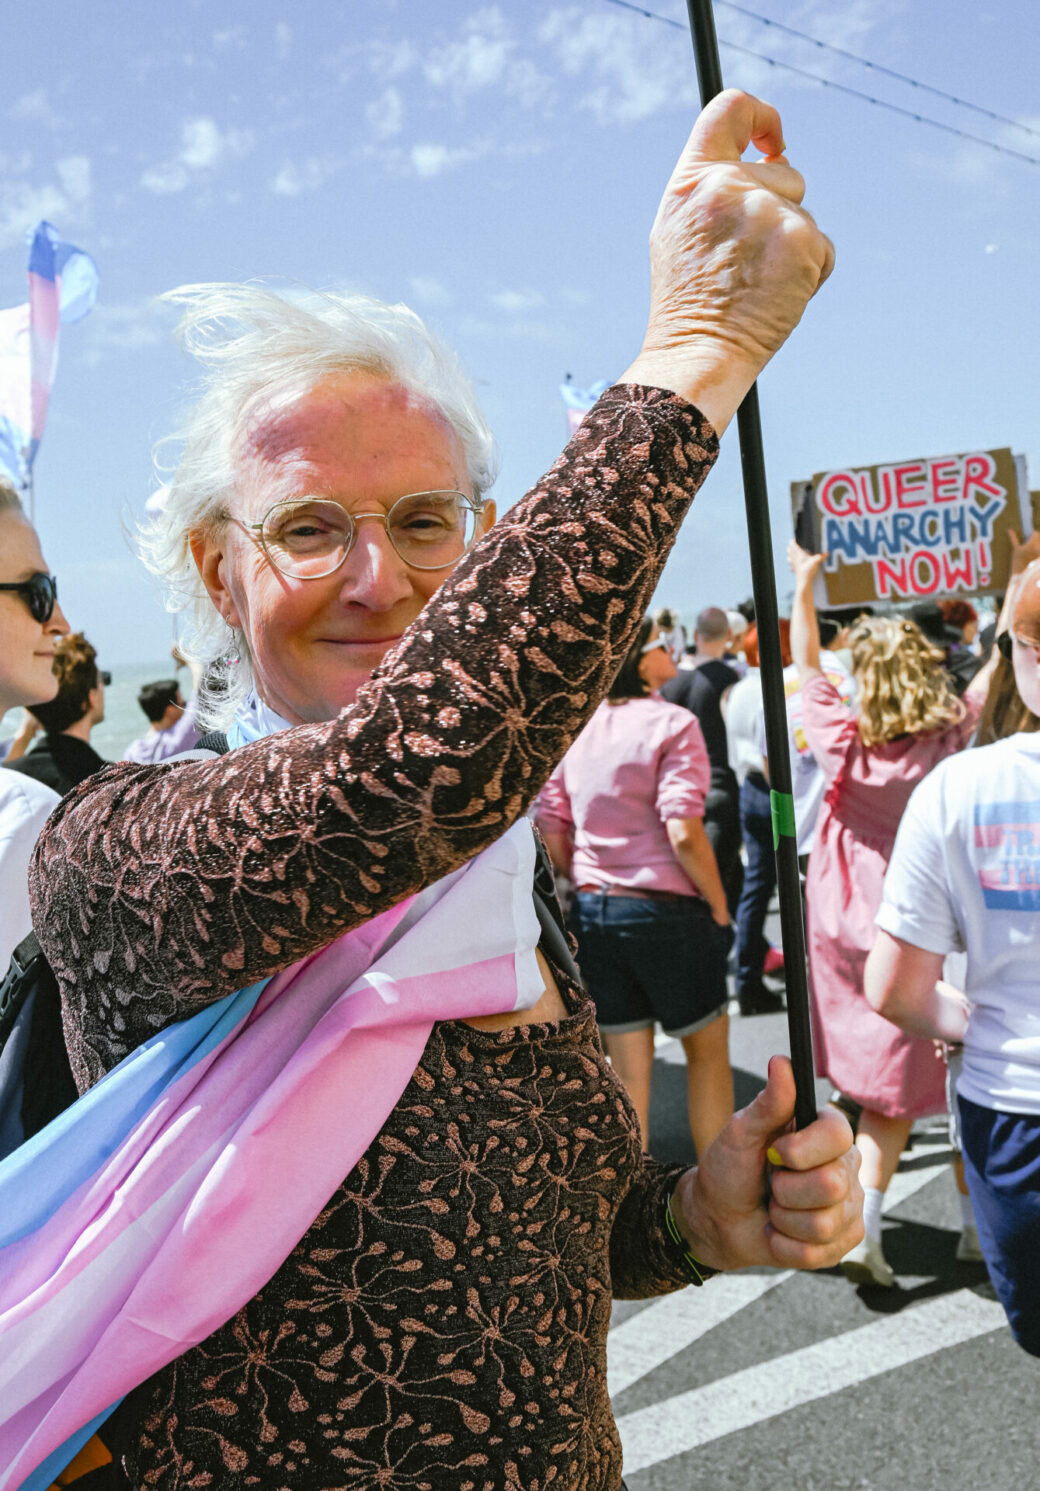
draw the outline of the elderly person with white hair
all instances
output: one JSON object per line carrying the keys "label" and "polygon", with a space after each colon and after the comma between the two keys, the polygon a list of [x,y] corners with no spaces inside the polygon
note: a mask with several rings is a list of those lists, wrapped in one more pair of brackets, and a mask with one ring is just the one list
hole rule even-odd
{"label": "elderly person with white hair", "polygon": [[[139,1044],[258,980],[273,978],[245,1021],[275,1019],[287,1042],[321,969],[350,965],[352,984],[321,1018],[348,1032],[320,1048],[322,1120],[307,1140],[281,1144],[283,1171],[258,1166],[236,1187],[237,1144],[190,1211],[217,1214],[211,1265],[167,1280],[153,1376],[127,1398],[114,1423],[115,1450],[135,1486],[420,1485],[619,1487],[621,1455],[604,1381],[611,1294],[643,1296],[699,1282],[718,1267],[832,1265],[858,1236],[858,1189],[845,1121],[833,1114],[794,1134],[791,1067],[774,1061],[766,1091],[731,1122],[694,1171],[644,1159],[631,1107],[598,1046],[591,1007],[531,913],[534,842],[523,812],[603,695],[627,650],[687,507],[715,457],[716,436],[830,267],[830,248],[798,206],[802,183],[783,159],[779,117],[755,100],[728,93],[702,115],[667,190],[652,240],[654,279],[648,339],[621,383],[604,394],[552,471],[494,528],[492,440],[459,368],[409,311],[355,299],[286,304],[261,290],[214,286],[181,292],[187,340],[210,372],[146,553],[193,615],[184,649],[211,666],[201,708],[226,729],[231,754],[188,763],[113,767],[69,799],[43,839],[32,882],[37,925],[61,984],[73,1068],[85,1091]],[[259,1091],[258,1153],[280,1138],[283,1113]],[[198,1327],[169,1321],[210,1291],[221,1300]],[[770,156],[757,167],[738,163],[750,139]],[[283,1241],[255,1284],[268,1231]],[[110,1403],[127,1387],[126,1374],[107,1382]],[[302,1032],[287,1067],[314,1043]],[[221,1226],[243,1241],[221,1252]],[[719,257],[702,245],[733,238]]]}

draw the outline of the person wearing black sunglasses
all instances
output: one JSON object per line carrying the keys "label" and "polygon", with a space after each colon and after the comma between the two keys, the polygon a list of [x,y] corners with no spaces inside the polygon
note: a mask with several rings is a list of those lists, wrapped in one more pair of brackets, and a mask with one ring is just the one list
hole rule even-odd
{"label": "person wearing black sunglasses", "polygon": [[62,796],[108,763],[90,745],[91,730],[104,719],[104,687],[111,675],[98,669],[95,650],[82,633],[74,633],[57,641],[53,664],[59,690],[53,699],[29,706],[29,711],[44,729],[43,738],[21,758],[7,763],[11,769],[41,781]]}
{"label": "person wearing black sunglasses", "polygon": [[[70,629],[57,601],[54,584],[41,553],[38,537],[23,513],[16,491],[0,480],[0,714],[55,696],[59,684],[52,671],[55,642]],[[53,791],[38,781],[7,771],[0,771],[0,971],[6,968],[12,950],[31,929],[26,882],[27,862],[41,827],[58,800]]]}

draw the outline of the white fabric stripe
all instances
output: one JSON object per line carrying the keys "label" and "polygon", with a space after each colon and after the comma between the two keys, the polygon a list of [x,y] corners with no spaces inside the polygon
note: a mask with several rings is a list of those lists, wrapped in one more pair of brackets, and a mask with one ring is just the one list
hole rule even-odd
{"label": "white fabric stripe", "polygon": [[770,1418],[1005,1326],[1002,1306],[964,1289],[921,1305],[660,1402],[619,1419],[618,1426],[623,1444],[625,1473],[633,1473]]}

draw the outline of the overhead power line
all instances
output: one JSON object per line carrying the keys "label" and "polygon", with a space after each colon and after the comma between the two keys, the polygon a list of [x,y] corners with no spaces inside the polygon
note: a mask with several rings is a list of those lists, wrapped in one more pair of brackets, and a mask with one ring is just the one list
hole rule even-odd
{"label": "overhead power line", "polygon": [[864,67],[997,122],[1020,130],[1040,139],[1040,130],[969,101],[895,70],[757,13],[730,0],[714,0],[716,4],[744,15],[760,23],[810,43],[818,48],[831,52]]}
{"label": "overhead power line", "polygon": [[[734,42],[718,37],[719,45],[752,57],[772,67],[787,71],[831,89],[948,134],[982,146],[997,153],[1034,165],[1040,165],[1040,158],[1008,147],[917,112],[875,97],[862,91]],[[687,32],[686,23],[647,9],[631,0],[605,0],[610,3],[662,24]],[[1002,122],[1035,133],[1039,132],[974,105],[965,105]],[[815,43],[825,49],[840,51],[824,43]],[[889,71],[872,64],[877,71]],[[952,95],[940,94],[956,102]],[[721,5],[728,0],[717,0]],[[852,53],[841,53],[852,58]],[[923,88],[929,85],[914,84]]]}

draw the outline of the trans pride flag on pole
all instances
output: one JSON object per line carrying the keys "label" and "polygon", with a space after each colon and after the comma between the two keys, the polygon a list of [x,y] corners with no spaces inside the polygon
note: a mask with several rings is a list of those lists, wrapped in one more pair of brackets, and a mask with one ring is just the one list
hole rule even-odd
{"label": "trans pride flag on pole", "polygon": [[29,303],[0,312],[0,462],[22,488],[30,485],[32,466],[45,426],[50,394],[57,368],[60,324],[72,324],[86,315],[95,303],[98,285],[97,269],[90,255],[62,239],[51,223],[42,220],[31,233],[28,271]]}
{"label": "trans pride flag on pole", "polygon": [[569,439],[575,434],[585,414],[596,402],[609,385],[608,380],[600,380],[585,390],[572,383],[568,373],[567,381],[560,385],[560,393],[565,406]]}

